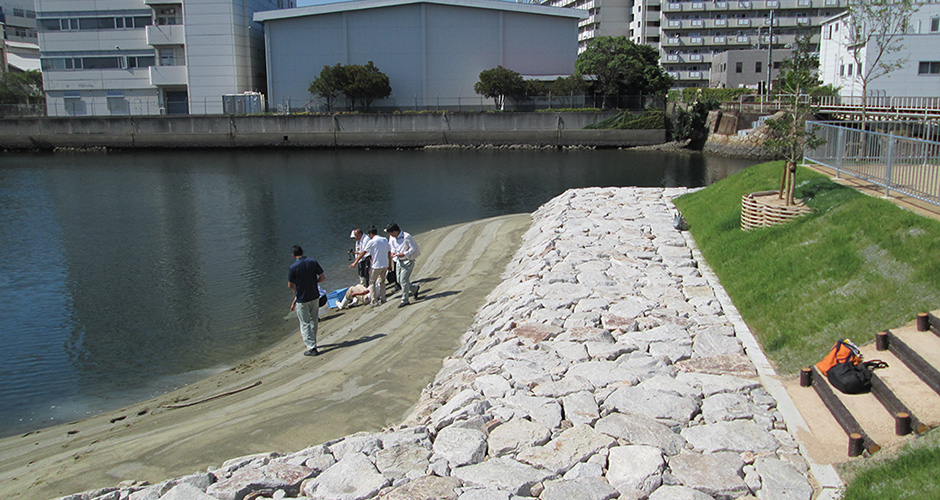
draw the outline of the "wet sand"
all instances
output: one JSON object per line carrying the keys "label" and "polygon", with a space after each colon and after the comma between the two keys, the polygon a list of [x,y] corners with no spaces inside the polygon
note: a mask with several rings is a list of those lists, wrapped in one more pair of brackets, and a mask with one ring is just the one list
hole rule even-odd
{"label": "wet sand", "polygon": [[[421,285],[420,301],[399,309],[397,292],[380,308],[359,307],[331,313],[319,323],[320,357],[304,357],[302,341],[296,329],[275,346],[215,376],[166,395],[107,414],[0,440],[0,498],[44,499],[114,485],[125,480],[145,480],[152,483],[220,466],[225,460],[260,452],[289,452],[361,431],[374,431],[399,424],[440,369],[442,360],[454,352],[488,293],[501,281],[500,277],[532,221],[528,213],[488,219],[439,229],[415,236],[423,249],[412,280]],[[327,276],[326,289],[342,288],[355,280],[352,269],[346,276]]]}

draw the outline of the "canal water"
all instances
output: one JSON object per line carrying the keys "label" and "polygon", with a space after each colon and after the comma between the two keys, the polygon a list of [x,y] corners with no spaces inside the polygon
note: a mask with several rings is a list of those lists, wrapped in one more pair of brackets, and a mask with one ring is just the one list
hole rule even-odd
{"label": "canal water", "polygon": [[365,150],[335,151],[303,150],[216,151],[1,154],[0,163],[0,436],[12,435],[114,409],[172,390],[258,353],[297,329],[294,317],[285,320],[291,295],[285,284],[290,247],[297,243],[323,264],[330,289],[349,285],[356,277],[348,267],[349,230],[374,224],[381,230],[391,220],[412,233],[493,216],[531,211],[569,188],[596,186],[704,186],[741,170],[753,162],[688,154],[619,150]]}

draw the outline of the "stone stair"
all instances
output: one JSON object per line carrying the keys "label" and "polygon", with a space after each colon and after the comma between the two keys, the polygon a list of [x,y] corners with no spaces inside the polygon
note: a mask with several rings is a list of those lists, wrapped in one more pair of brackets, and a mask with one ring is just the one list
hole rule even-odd
{"label": "stone stair", "polygon": [[880,359],[888,364],[888,368],[875,370],[870,393],[855,395],[844,394],[831,386],[826,378],[814,366],[802,369],[799,385],[792,383],[787,389],[809,426],[811,436],[800,436],[810,455],[820,463],[832,463],[844,461],[849,457],[874,454],[884,447],[895,447],[933,427],[940,425],[940,318],[934,313],[921,313],[916,320],[900,328],[877,333],[875,341],[860,348],[864,360]]}

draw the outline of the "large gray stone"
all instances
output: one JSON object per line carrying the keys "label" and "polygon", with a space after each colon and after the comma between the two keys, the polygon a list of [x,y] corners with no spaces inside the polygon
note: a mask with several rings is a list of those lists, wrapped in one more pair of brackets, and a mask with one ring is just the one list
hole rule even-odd
{"label": "large gray stone", "polygon": [[728,421],[744,419],[752,419],[756,413],[761,412],[761,409],[752,403],[749,399],[743,395],[738,393],[719,393],[704,399],[702,402],[701,408],[703,417],[707,423],[713,423],[721,421]]}
{"label": "large gray stone", "polygon": [[550,472],[527,465],[507,457],[500,457],[477,464],[455,468],[450,474],[466,484],[506,491],[515,495],[530,496],[532,486],[552,476]]}
{"label": "large gray stone", "polygon": [[490,407],[490,403],[482,398],[481,394],[471,389],[466,389],[458,393],[442,406],[430,415],[430,427],[436,431],[451,424],[458,419],[466,419],[481,414]]}
{"label": "large gray stone", "polygon": [[258,467],[250,466],[241,468],[235,471],[228,477],[221,479],[207,488],[206,493],[220,500],[239,500],[251,492],[267,489],[282,489],[289,492],[296,493],[299,489],[301,482],[312,475],[314,471],[307,467],[288,464],[289,463],[271,463]]}
{"label": "large gray stone", "polygon": [[357,433],[349,436],[334,444],[328,447],[335,459],[340,460],[348,454],[356,452],[367,455],[371,455],[382,448],[382,441],[378,435],[370,433]]}
{"label": "large gray stone", "polygon": [[391,482],[377,471],[372,462],[364,454],[357,452],[351,452],[334,465],[315,478],[305,481],[302,488],[304,495],[316,500],[363,500],[372,497]]}
{"label": "large gray stone", "polygon": [[557,381],[547,380],[536,385],[533,389],[533,393],[537,396],[559,398],[576,392],[592,390],[593,386],[590,381],[582,377],[575,375],[570,376],[566,376]]}
{"label": "large gray stone", "polygon": [[487,398],[501,398],[511,390],[511,384],[504,378],[498,375],[492,374],[479,376],[474,382],[473,387]]}
{"label": "large gray stone", "polygon": [[683,437],[666,426],[649,417],[639,414],[624,413],[614,412],[598,420],[594,427],[597,431],[611,436],[627,444],[653,446],[659,448],[667,455],[677,455],[687,443]]}
{"label": "large gray stone", "polygon": [[[207,493],[192,485],[185,483],[181,483],[171,489],[160,498],[162,500],[217,500],[221,497],[207,494]],[[239,499],[244,497],[244,494]]]}
{"label": "large gray stone", "polygon": [[562,419],[562,409],[558,401],[552,398],[515,395],[503,399],[509,407],[520,410],[534,420],[551,429],[557,428]]}
{"label": "large gray stone", "polygon": [[684,485],[720,498],[735,498],[748,490],[743,478],[743,471],[744,463],[739,454],[731,452],[722,452],[710,454],[704,454],[685,452],[669,459],[669,466],[675,479]]}
{"label": "large gray stone", "polygon": [[434,441],[433,450],[436,456],[446,459],[452,468],[479,462],[486,456],[487,446],[486,434],[478,430],[454,426],[450,426],[441,430]]}
{"label": "large gray stone", "polygon": [[430,449],[416,444],[403,444],[390,447],[377,452],[374,457],[376,467],[384,476],[394,479],[405,477],[420,477],[427,469],[430,463],[430,458],[432,453]]}
{"label": "large gray stone", "polygon": [[760,386],[760,381],[757,379],[751,379],[739,377],[731,375],[720,375],[701,373],[682,372],[678,374],[676,378],[681,381],[690,385],[701,388],[703,396],[708,397],[720,393],[732,393],[749,391]]}
{"label": "large gray stone", "polygon": [[607,478],[608,482],[623,494],[628,494],[636,498],[644,498],[662,484],[662,474],[665,468],[665,463],[660,449],[651,446],[641,445],[628,445],[611,448],[609,452]]}
{"label": "large gray stone", "polygon": [[696,356],[701,357],[709,357],[725,355],[732,355],[742,353],[743,350],[739,342],[735,337],[731,337],[707,331],[696,334],[693,344],[693,351]]}
{"label": "large gray stone", "polygon": [[592,392],[588,391],[583,391],[567,395],[562,398],[562,404],[565,418],[574,425],[591,424],[599,418],[599,408]]}
{"label": "large gray stone", "polygon": [[724,451],[763,453],[775,451],[779,446],[778,441],[768,432],[762,429],[752,421],[737,420],[728,422],[719,422],[712,424],[699,425],[683,429],[681,434],[693,448],[708,453]]}
{"label": "large gray stone", "polygon": [[621,387],[612,393],[603,403],[604,407],[624,413],[630,412],[643,414],[669,426],[683,425],[687,424],[700,408],[695,398],[678,396],[677,394],[653,390],[645,390],[639,387]]}
{"label": "large gray stone", "polygon": [[663,485],[658,488],[649,496],[648,500],[714,500],[714,497],[688,487],[676,485]]}
{"label": "large gray stone", "polygon": [[457,490],[461,484],[457,479],[449,477],[424,476],[392,489],[382,495],[382,500],[456,500],[458,497]]}
{"label": "large gray stone", "polygon": [[489,455],[493,457],[517,452],[525,448],[542,445],[548,442],[551,437],[551,429],[540,423],[522,418],[515,418],[508,422],[498,426],[490,432],[488,441]]}
{"label": "large gray stone", "polygon": [[624,369],[619,363],[613,361],[601,360],[596,360],[573,365],[567,372],[565,376],[578,376],[590,381],[595,388],[602,388],[614,384],[625,384],[630,385],[638,383],[638,379],[635,373],[628,369]]}
{"label": "large gray stone", "polygon": [[564,431],[555,439],[543,446],[529,448],[522,451],[516,457],[520,462],[524,462],[539,468],[548,470],[556,474],[563,474],[578,463],[583,461],[603,449],[608,448],[616,444],[615,440],[609,436],[596,431],[588,425],[580,425]]}
{"label": "large gray stone", "polygon": [[762,500],[809,500],[813,494],[813,489],[803,474],[790,464],[777,458],[767,457],[758,459],[754,465],[761,478],[761,488],[758,492],[758,497]]}
{"label": "large gray stone", "polygon": [[546,482],[544,490],[538,497],[541,500],[607,500],[616,498],[621,494],[606,481],[600,478],[579,478],[571,480],[559,480]]}

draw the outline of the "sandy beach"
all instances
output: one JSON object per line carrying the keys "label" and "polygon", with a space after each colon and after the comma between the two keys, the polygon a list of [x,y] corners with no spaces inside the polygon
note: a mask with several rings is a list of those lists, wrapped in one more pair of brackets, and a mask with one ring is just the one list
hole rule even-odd
{"label": "sandy beach", "polygon": [[[413,280],[421,286],[420,300],[405,308],[397,308],[397,292],[383,307],[332,311],[320,324],[320,357],[303,357],[300,335],[295,331],[266,352],[246,355],[246,360],[215,376],[160,397],[91,418],[0,440],[0,498],[47,499],[131,480],[154,482],[214,467],[231,458],[267,451],[288,452],[361,431],[374,431],[399,424],[441,368],[442,359],[452,354],[487,294],[494,289],[532,220],[526,213],[441,228],[416,236],[422,249]],[[328,276],[327,290],[350,285],[356,277],[351,269],[346,276]]]}

